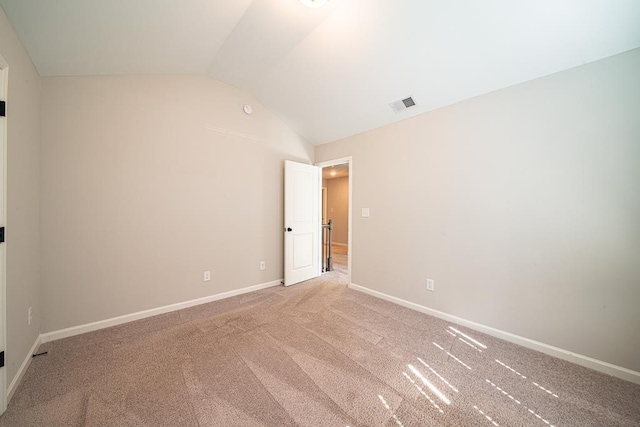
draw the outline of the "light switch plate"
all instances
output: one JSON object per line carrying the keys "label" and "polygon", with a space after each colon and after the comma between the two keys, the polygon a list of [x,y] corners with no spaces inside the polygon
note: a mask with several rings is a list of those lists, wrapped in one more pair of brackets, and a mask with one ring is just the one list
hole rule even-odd
{"label": "light switch plate", "polygon": [[370,217],[370,209],[368,208],[362,208],[362,217]]}

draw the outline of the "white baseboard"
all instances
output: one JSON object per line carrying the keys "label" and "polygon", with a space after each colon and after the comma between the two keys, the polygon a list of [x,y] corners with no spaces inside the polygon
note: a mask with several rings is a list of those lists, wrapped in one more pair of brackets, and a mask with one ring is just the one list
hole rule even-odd
{"label": "white baseboard", "polygon": [[449,321],[456,323],[487,334],[564,360],[635,383],[640,385],[640,372],[635,371],[556,347],[507,332],[426,307],[415,303],[392,296],[352,283],[350,283],[349,288],[392,302],[405,307]]}
{"label": "white baseboard", "polygon": [[36,339],[29,352],[25,357],[17,373],[11,382],[7,390],[7,405],[11,399],[28,368],[30,364],[32,359],[32,355],[35,354],[42,341],[40,335]]}
{"label": "white baseboard", "polygon": [[187,308],[255,291],[279,285],[282,283],[282,279],[275,281],[264,283],[201,298],[151,309],[86,324],[41,334],[40,337],[42,343],[53,341],[121,324]]}

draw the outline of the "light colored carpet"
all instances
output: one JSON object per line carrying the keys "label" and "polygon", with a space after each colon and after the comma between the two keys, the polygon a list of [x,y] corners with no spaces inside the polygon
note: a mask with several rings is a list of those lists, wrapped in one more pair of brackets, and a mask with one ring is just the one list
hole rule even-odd
{"label": "light colored carpet", "polygon": [[6,412],[0,419],[0,426],[452,426],[640,426],[640,386],[598,373],[346,288],[346,254],[335,271],[316,279],[287,288],[276,287],[42,345],[49,355],[34,359]]}

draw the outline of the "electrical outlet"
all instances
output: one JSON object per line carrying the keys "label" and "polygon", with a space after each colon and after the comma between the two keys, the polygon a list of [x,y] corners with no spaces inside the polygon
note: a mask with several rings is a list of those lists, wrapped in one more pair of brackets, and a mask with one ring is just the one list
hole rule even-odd
{"label": "electrical outlet", "polygon": [[28,310],[28,326],[30,326],[32,322],[32,307],[29,307]]}
{"label": "electrical outlet", "polygon": [[261,261],[259,265],[260,270],[265,270],[266,268],[266,261]]}
{"label": "electrical outlet", "polygon": [[430,291],[435,291],[435,287],[434,280],[432,279],[427,279],[426,282],[426,289]]}
{"label": "electrical outlet", "polygon": [[211,272],[209,271],[204,271],[203,281],[210,281],[211,277]]}

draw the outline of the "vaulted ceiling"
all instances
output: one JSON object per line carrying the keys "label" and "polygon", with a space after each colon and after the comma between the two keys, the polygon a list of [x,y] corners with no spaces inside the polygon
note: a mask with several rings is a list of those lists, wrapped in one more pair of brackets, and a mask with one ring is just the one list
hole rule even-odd
{"label": "vaulted ceiling", "polygon": [[[640,47],[640,0],[541,0],[531,1],[491,0],[331,0],[322,8],[312,9],[292,0],[2,0],[0,3],[42,76],[125,74],[203,73],[250,92],[313,144],[325,143],[467,99],[475,96]],[[413,95],[417,106],[394,114],[388,103]]]}

